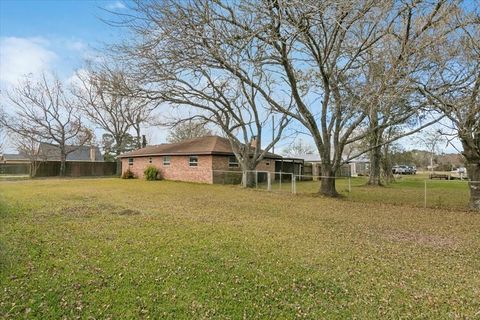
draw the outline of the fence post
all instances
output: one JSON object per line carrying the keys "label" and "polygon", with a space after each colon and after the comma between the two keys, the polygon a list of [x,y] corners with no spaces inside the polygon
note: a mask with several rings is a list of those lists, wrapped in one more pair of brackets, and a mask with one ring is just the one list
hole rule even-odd
{"label": "fence post", "polygon": [[296,177],[293,173],[292,175],[292,193],[295,194],[296,194]]}
{"label": "fence post", "polygon": [[427,180],[424,180],[424,208],[427,208]]}
{"label": "fence post", "polygon": [[271,191],[271,174],[269,171],[267,174],[267,190],[270,191]]}

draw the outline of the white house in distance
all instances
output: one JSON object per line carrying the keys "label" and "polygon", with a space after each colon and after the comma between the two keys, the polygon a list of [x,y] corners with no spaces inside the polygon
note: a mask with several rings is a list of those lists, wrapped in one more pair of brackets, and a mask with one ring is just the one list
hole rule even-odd
{"label": "white house in distance", "polygon": [[[359,158],[350,161],[346,164],[341,167],[339,173],[340,176],[350,176],[355,177],[368,175],[370,169],[369,164],[369,160],[364,158]],[[304,154],[296,156],[296,157],[304,160],[304,169],[305,175],[321,176],[321,158],[319,154]]]}

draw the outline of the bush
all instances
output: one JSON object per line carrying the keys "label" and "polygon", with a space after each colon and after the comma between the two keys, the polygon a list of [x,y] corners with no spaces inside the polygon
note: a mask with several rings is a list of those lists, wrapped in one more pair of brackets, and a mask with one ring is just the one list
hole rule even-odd
{"label": "bush", "polygon": [[122,175],[122,179],[133,179],[135,178],[135,174],[128,168]]}
{"label": "bush", "polygon": [[152,166],[148,166],[144,171],[144,176],[146,180],[151,181],[157,180],[161,180],[161,173],[156,167]]}

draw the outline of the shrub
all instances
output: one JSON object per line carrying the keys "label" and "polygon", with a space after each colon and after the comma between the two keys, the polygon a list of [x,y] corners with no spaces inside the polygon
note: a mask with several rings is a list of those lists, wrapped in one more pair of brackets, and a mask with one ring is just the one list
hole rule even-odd
{"label": "shrub", "polygon": [[157,180],[161,180],[161,173],[156,167],[152,166],[148,166],[144,171],[144,176],[146,180],[151,181]]}
{"label": "shrub", "polygon": [[122,175],[122,179],[133,179],[135,178],[135,174],[128,168]]}

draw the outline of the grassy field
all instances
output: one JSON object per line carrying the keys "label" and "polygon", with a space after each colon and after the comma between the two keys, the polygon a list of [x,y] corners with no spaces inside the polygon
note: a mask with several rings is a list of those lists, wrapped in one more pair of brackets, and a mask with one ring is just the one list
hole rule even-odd
{"label": "grassy field", "polygon": [[[348,177],[340,177],[336,179],[336,183],[337,191],[343,196],[344,200],[348,200],[357,202],[376,203],[380,202],[387,204],[406,206],[425,207],[425,182],[427,189],[427,207],[464,210],[468,208],[469,196],[468,182],[457,180],[432,180],[428,179],[428,174],[413,175],[397,176],[396,182],[388,185],[378,190],[378,188],[367,186],[368,177],[362,177],[352,178],[349,183]],[[298,194],[316,194],[319,189],[319,181],[296,181],[296,190]],[[281,183],[275,180],[272,184],[272,190],[275,192],[292,193],[292,185],[291,181],[284,181]],[[267,183],[259,184],[259,189],[267,190]]]}
{"label": "grassy field", "polygon": [[[468,207],[469,196],[468,181],[453,180],[449,181],[445,180],[429,180],[427,174],[419,174],[411,176],[398,176],[396,182],[382,188],[381,193],[375,188],[365,185],[369,177],[360,177],[351,179],[351,192],[349,192],[348,179],[345,178],[336,180],[337,189],[346,199],[358,202],[381,202],[387,204],[424,207],[425,203],[425,181],[427,189],[427,207],[438,208],[464,209]],[[297,191],[300,193],[316,193],[318,190],[318,182],[297,182]]]}
{"label": "grassy field", "polygon": [[0,181],[0,318],[28,318],[51,319],[69,318],[234,319],[304,318],[309,319],[374,319],[385,318],[480,319],[480,215],[463,210],[451,209],[420,208],[416,205],[400,205],[399,186],[361,191],[356,186],[350,196],[337,200],[316,197],[303,193],[299,195],[260,192],[229,186],[113,179],[44,180]]}

